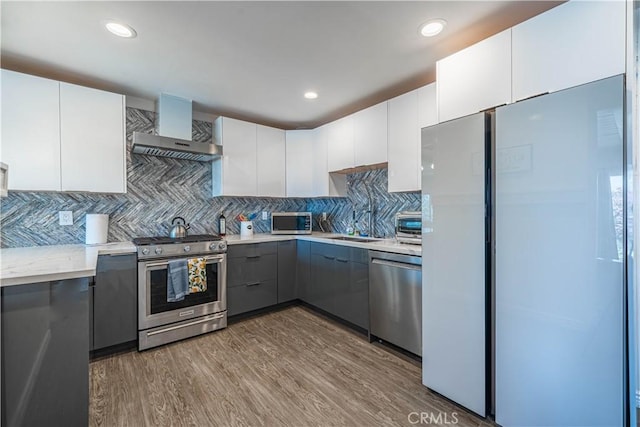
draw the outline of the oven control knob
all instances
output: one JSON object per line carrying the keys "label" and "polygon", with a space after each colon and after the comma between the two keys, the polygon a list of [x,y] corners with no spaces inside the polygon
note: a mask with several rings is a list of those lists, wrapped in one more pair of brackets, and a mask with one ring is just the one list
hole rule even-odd
{"label": "oven control knob", "polygon": [[191,248],[189,247],[191,246],[187,245],[186,246],[185,245],[183,249],[184,251],[185,252],[189,252]]}
{"label": "oven control knob", "polygon": [[159,255],[162,253],[162,248],[158,247],[155,249],[155,253]]}
{"label": "oven control knob", "polygon": [[226,242],[223,241],[218,244],[218,250],[222,251],[226,250]]}
{"label": "oven control knob", "polygon": [[216,243],[211,243],[209,246],[209,250],[214,251],[218,248],[217,247]]}
{"label": "oven control knob", "polygon": [[142,250],[142,254],[144,255],[148,255],[150,251],[149,248],[145,248],[143,249]]}

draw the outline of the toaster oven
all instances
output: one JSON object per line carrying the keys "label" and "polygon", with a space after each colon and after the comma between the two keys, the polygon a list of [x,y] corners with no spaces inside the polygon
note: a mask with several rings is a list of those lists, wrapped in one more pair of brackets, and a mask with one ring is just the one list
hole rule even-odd
{"label": "toaster oven", "polygon": [[396,213],[395,224],[395,230],[396,238],[399,242],[420,245],[422,242],[422,216],[421,212],[409,211],[405,211]]}

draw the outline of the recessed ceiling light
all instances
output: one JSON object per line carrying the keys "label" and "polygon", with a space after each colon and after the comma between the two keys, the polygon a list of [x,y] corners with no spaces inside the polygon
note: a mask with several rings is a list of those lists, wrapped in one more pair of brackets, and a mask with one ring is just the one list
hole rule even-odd
{"label": "recessed ceiling light", "polygon": [[319,95],[315,92],[313,91],[309,91],[305,93],[304,96],[307,99],[316,99],[318,96]]}
{"label": "recessed ceiling light", "polygon": [[133,28],[128,25],[121,23],[113,21],[105,21],[104,24],[107,30],[113,34],[120,37],[127,38],[133,38],[137,36],[136,32]]}
{"label": "recessed ceiling light", "polygon": [[420,34],[426,37],[432,37],[437,35],[443,30],[447,23],[444,19],[433,19],[426,22],[419,27]]}

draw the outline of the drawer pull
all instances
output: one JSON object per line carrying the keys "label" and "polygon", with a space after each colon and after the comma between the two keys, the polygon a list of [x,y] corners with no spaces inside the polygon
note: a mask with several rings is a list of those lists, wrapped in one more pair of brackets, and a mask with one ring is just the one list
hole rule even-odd
{"label": "drawer pull", "polygon": [[348,259],[337,258],[336,260],[339,262],[346,263],[348,262]]}
{"label": "drawer pull", "polygon": [[253,283],[247,283],[246,285],[247,287],[256,286],[261,284],[261,282],[255,282]]}
{"label": "drawer pull", "polygon": [[250,259],[255,259],[260,258],[260,255],[254,255],[252,256],[248,256],[245,258]]}
{"label": "drawer pull", "polygon": [[334,257],[324,255],[324,258],[329,260],[333,260],[336,258]]}

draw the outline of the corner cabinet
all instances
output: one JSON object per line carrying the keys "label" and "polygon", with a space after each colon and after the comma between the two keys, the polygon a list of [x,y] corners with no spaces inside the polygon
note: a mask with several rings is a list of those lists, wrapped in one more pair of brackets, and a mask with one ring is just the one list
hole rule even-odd
{"label": "corner cabinet", "polygon": [[442,122],[461,117],[511,102],[511,29],[508,29],[445,58],[437,62],[438,121]]}
{"label": "corner cabinet", "polygon": [[623,73],[625,72],[625,1],[593,2],[569,1],[512,28],[513,67],[513,100],[517,101],[545,93],[549,93]]}
{"label": "corner cabinet", "polygon": [[315,158],[312,151],[316,133],[316,130],[292,130],[286,132],[286,197],[311,197],[315,196],[313,166],[319,159]]}
{"label": "corner cabinet", "polygon": [[296,130],[286,131],[286,197],[317,197],[346,196],[346,175],[338,173],[329,173],[327,164],[328,152],[328,129],[326,125],[312,130]]}
{"label": "corner cabinet", "polygon": [[79,191],[109,193],[126,193],[126,166],[125,107],[124,96],[117,94],[9,71],[2,69],[2,161],[9,165],[10,171],[8,186],[10,190],[35,191]]}
{"label": "corner cabinet", "polygon": [[282,241],[277,242],[277,258],[278,266],[277,270],[278,294],[277,302],[279,303],[292,301],[298,298],[296,279],[297,251],[297,241],[294,239],[290,240]]}
{"label": "corner cabinet", "polygon": [[214,122],[216,143],[223,146],[223,157],[212,162],[213,196],[252,196],[285,197],[285,131],[227,117],[220,117]]}

